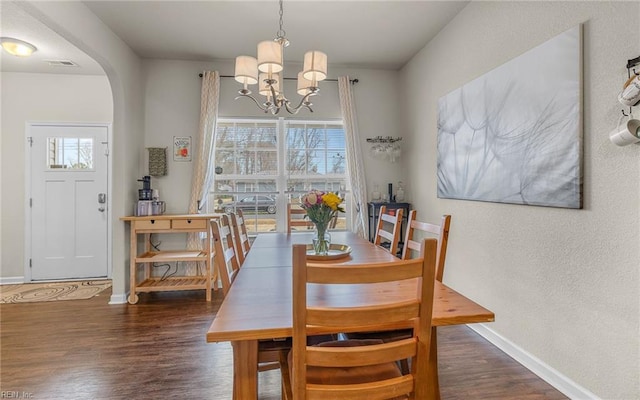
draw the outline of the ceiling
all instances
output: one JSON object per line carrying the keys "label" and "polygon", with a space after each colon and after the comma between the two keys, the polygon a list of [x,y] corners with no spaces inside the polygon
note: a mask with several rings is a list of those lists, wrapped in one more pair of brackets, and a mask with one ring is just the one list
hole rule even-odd
{"label": "ceiling", "polygon": [[[91,58],[44,25],[29,15],[13,2],[0,0],[0,36],[17,38],[34,44],[38,49],[31,57],[15,57],[0,50],[0,72],[17,72],[40,73],[96,75],[104,75],[103,69]],[[78,65],[74,67],[55,66],[49,65],[49,60],[69,60]]]}
{"label": "ceiling", "polygon": [[[306,50],[321,50],[328,54],[330,65],[364,68],[399,69],[443,28],[469,1],[409,1],[401,0],[373,1],[351,0],[334,1],[322,0],[286,0],[284,4],[283,27],[291,44],[285,51],[285,60],[301,62]],[[274,0],[250,1],[239,0],[233,1],[92,1],[83,2],[95,14],[142,58],[178,59],[203,61],[233,59],[239,54],[256,55],[256,46],[259,41],[272,39],[278,29],[278,2]],[[2,71],[97,74],[104,74],[96,63],[45,26],[29,16],[12,2],[0,1],[2,21],[0,32],[2,36],[10,36],[31,42],[40,50],[26,60],[3,54],[0,59]],[[43,61],[48,59],[72,60],[80,67],[52,67]]]}

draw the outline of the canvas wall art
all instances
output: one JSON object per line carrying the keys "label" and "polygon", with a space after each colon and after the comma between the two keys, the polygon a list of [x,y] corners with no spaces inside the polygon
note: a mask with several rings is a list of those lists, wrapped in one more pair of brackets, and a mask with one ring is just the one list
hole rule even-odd
{"label": "canvas wall art", "polygon": [[438,164],[437,168],[438,198],[446,198],[569,208],[582,208],[582,94],[581,90],[582,48],[581,25],[555,37],[440,98],[438,102]]}

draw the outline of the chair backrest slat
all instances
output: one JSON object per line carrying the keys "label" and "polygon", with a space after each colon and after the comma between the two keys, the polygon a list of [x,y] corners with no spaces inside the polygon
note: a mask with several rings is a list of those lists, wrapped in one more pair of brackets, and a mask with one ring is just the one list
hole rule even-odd
{"label": "chair backrest slat", "polygon": [[392,281],[398,281],[420,277],[422,272],[422,266],[410,260],[396,261],[398,262],[385,263],[354,265],[347,268],[341,265],[337,265],[314,263],[307,264],[307,281],[312,283],[333,284],[377,283],[382,283]]}
{"label": "chair backrest slat", "polygon": [[[406,359],[415,354],[415,348],[417,341],[415,338],[407,338],[392,345],[388,343],[384,343],[376,347],[371,351],[364,353],[357,347],[348,347],[340,348],[340,352],[331,352],[323,351],[328,348],[310,346],[307,351],[307,362],[311,365],[326,367],[351,367],[373,365],[381,364],[390,360],[399,360]],[[343,354],[351,354],[355,357],[344,357]]]}
{"label": "chair backrest slat", "polygon": [[412,390],[414,386],[414,381],[412,375],[408,375],[396,378],[384,385],[379,385],[375,387],[361,388],[347,388],[340,390],[331,391],[328,398],[326,390],[311,387],[308,391],[308,397],[305,399],[314,399],[323,400],[329,398],[333,400],[384,400],[396,397],[398,393],[406,393]]}
{"label": "chair backrest slat", "polygon": [[358,309],[321,309],[307,308],[307,324],[316,326],[335,327],[337,331],[345,327],[362,326],[364,327],[371,326],[373,320],[376,326],[382,326],[390,328],[397,328],[398,324],[403,321],[407,321],[414,317],[419,309],[418,302],[404,304],[391,306],[385,308],[379,307],[372,309],[365,307]]}

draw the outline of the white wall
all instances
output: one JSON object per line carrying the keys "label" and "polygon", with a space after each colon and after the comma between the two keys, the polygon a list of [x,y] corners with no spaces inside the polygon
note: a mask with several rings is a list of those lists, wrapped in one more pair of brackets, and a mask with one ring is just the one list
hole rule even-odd
{"label": "white wall", "polygon": [[111,90],[106,76],[89,76],[3,72],[1,76],[2,84],[1,133],[2,139],[1,156],[2,230],[2,259],[0,265],[0,278],[20,277],[24,276],[25,192],[25,156],[27,149],[25,131],[27,122],[102,122],[111,123],[113,118],[113,106]]}
{"label": "white wall", "polygon": [[139,57],[81,2],[18,2],[19,6],[98,62],[105,71],[110,83],[113,96],[112,191],[111,213],[113,229],[112,242],[113,288],[111,302],[124,302],[129,278],[128,235],[128,229],[119,217],[131,214],[134,198],[138,185],[133,178],[139,175],[138,166],[144,136],[141,64]]}
{"label": "white wall", "polygon": [[[186,213],[188,206],[193,162],[174,162],[171,156],[172,136],[191,136],[195,142],[199,123],[201,78],[197,75],[204,70],[218,70],[221,75],[233,75],[233,62],[200,62],[165,60],[144,60],[145,84],[145,147],[169,147],[168,176],[152,178],[152,187],[159,190],[162,198],[167,202],[167,213]],[[365,141],[367,137],[395,135],[402,135],[398,127],[398,118],[397,71],[335,68],[329,66],[330,79],[347,74],[352,78],[358,78],[359,82],[354,87],[362,147],[364,152],[368,188],[375,182],[385,187],[387,182],[396,182],[402,179],[400,165],[374,159],[368,155],[369,146]],[[264,114],[248,99],[234,99],[240,86],[233,78],[221,78],[220,117],[245,117],[274,118],[269,114]],[[342,119],[338,97],[337,82],[322,82],[320,95],[313,98],[314,113],[303,111],[292,118],[303,119]],[[295,81],[286,81],[285,92],[292,101],[299,97],[295,92]],[[287,76],[296,76],[300,65],[286,65]],[[142,175],[146,174],[148,167],[143,163],[141,167]],[[147,157],[143,149],[142,160]],[[289,118],[286,112],[283,116]]]}
{"label": "white wall", "polygon": [[[617,147],[608,140],[608,132],[616,125],[622,107],[615,99],[627,76],[626,61],[640,55],[640,2],[472,2],[401,71],[402,92],[405,97],[402,120],[409,135],[404,166],[409,177],[408,188],[420,220],[436,220],[445,212],[453,215],[444,282],[495,312],[497,321],[486,326],[561,373],[580,388],[606,399],[640,399],[640,311],[639,307],[640,235],[640,146]],[[579,23],[584,23],[584,210],[575,210],[442,199],[436,197],[436,101],[442,96]]]}

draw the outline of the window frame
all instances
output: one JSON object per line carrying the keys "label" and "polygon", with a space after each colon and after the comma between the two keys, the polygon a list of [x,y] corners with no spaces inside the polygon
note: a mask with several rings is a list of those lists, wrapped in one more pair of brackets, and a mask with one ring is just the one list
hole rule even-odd
{"label": "window frame", "polygon": [[[240,202],[239,196],[244,195],[257,197],[262,196],[275,197],[277,210],[286,210],[287,203],[291,197],[302,194],[311,188],[307,184],[303,190],[290,190],[287,186],[289,178],[304,181],[312,181],[314,176],[307,173],[299,175],[290,175],[286,163],[288,155],[287,131],[291,125],[303,125],[307,130],[307,125],[323,125],[325,129],[333,125],[344,132],[344,122],[340,119],[328,119],[316,120],[287,118],[283,117],[271,118],[247,118],[219,117],[217,124],[274,124],[276,131],[276,146],[277,168],[276,175],[268,174],[255,174],[251,175],[237,174],[237,169],[231,174],[217,174],[213,180],[217,181],[221,179],[237,182],[245,181],[252,184],[261,181],[275,181],[275,191],[258,190],[246,192],[232,191],[224,193],[234,196],[235,202]],[[326,186],[330,181],[340,180],[344,182],[338,190],[345,196],[345,203],[348,203],[349,190],[348,167],[345,153],[344,162],[344,173],[323,174],[316,177],[318,181],[325,181]],[[216,205],[213,200],[223,192],[217,192],[215,182],[209,193],[209,200],[207,204],[207,212],[220,211],[215,209]],[[276,232],[286,232],[286,212],[276,212]],[[351,224],[349,213],[341,214],[346,220],[346,229],[350,228]],[[328,149],[326,143],[323,151],[326,161]],[[233,151],[238,149],[237,143],[234,139]],[[214,147],[214,154],[223,148]],[[346,154],[346,136],[343,150]],[[331,151],[338,150],[332,148]],[[217,165],[212,165],[213,169]]]}

